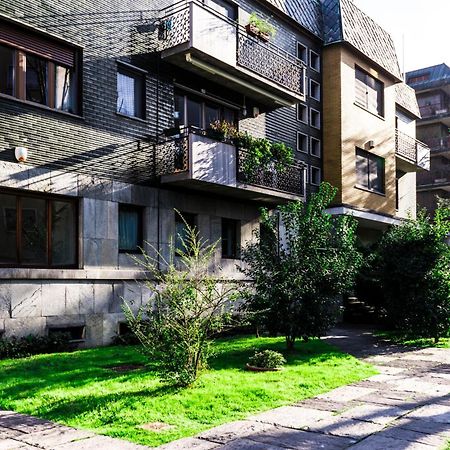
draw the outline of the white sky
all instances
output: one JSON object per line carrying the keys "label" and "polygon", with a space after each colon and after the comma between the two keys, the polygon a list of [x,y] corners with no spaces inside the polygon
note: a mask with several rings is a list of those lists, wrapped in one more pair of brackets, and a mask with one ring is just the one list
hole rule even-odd
{"label": "white sky", "polygon": [[401,71],[403,71],[403,36],[404,38],[404,66],[405,72],[412,70],[443,63],[450,65],[450,0],[353,0],[357,6],[391,34],[395,43]]}

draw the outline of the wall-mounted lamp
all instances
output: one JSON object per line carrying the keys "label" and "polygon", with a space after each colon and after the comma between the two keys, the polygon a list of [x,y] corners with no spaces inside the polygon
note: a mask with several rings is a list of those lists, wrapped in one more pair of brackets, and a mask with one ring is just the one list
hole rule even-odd
{"label": "wall-mounted lamp", "polygon": [[28,149],[25,147],[15,147],[15,157],[18,162],[26,162],[28,157]]}
{"label": "wall-mounted lamp", "polygon": [[373,149],[375,146],[374,142],[373,140],[369,140],[366,144],[369,149]]}

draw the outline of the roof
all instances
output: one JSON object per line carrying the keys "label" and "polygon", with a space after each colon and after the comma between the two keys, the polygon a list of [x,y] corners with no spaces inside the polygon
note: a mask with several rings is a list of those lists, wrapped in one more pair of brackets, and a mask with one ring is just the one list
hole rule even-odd
{"label": "roof", "polygon": [[412,114],[417,118],[421,118],[420,112],[417,101],[415,90],[404,83],[399,83],[395,85],[396,103],[404,109]]}
{"label": "roof", "polygon": [[363,12],[350,0],[321,0],[323,13],[323,34],[324,44],[328,45],[339,42],[344,42],[349,44],[371,60],[400,82],[403,78],[399,66],[393,41],[389,33]]}
{"label": "roof", "polygon": [[439,86],[445,84],[450,84],[450,67],[444,63],[437,65],[428,67],[412,71],[406,73],[406,82],[412,87],[416,90],[421,90]]}
{"label": "roof", "polygon": [[289,16],[302,26],[320,38],[322,38],[322,13],[320,0],[266,0],[271,4]]}

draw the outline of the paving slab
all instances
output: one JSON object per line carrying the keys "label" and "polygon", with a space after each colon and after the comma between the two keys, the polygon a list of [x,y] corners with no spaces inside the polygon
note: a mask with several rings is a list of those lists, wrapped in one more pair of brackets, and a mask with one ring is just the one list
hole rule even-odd
{"label": "paving slab", "polygon": [[409,417],[405,417],[394,422],[390,425],[394,428],[398,428],[415,431],[426,434],[434,435],[443,436],[450,439],[450,428],[448,425],[440,423],[435,421],[431,421],[420,419],[416,419]]}
{"label": "paving slab", "polygon": [[273,429],[273,426],[269,424],[261,422],[248,420],[244,420],[225,424],[199,434],[198,437],[206,440],[223,444],[239,437],[241,438],[253,435],[265,430]]}
{"label": "paving slab", "polygon": [[351,450],[373,450],[377,449],[390,450],[431,450],[432,447],[422,443],[416,442],[412,442],[393,438],[387,437],[380,435],[373,435],[350,447]]}
{"label": "paving slab", "polygon": [[69,427],[60,426],[55,428],[50,429],[37,432],[22,434],[20,436],[16,436],[15,439],[28,444],[38,446],[44,449],[52,449],[56,446],[93,437],[95,436],[95,434],[87,431],[74,429]]}
{"label": "paving slab", "polygon": [[379,431],[384,428],[384,425],[376,423],[349,418],[344,418],[340,416],[334,416],[334,417],[316,422],[309,427],[309,430],[319,433],[329,434],[337,436],[348,437],[356,441],[358,441],[370,435]]}
{"label": "paving slab", "polygon": [[362,397],[371,393],[376,392],[376,389],[372,388],[361,387],[351,386],[342,386],[344,387],[337,388],[327,393],[323,394],[317,396],[317,398],[327,400],[341,402],[346,402],[358,399]]}
{"label": "paving slab", "polygon": [[194,437],[191,438],[186,438],[180,439],[158,447],[158,450],[209,450],[221,447],[219,444],[205,440]]}
{"label": "paving slab", "polygon": [[412,409],[401,408],[397,406],[369,404],[364,404],[348,410],[338,416],[341,418],[351,418],[383,425],[386,425],[394,420],[407,414]]}
{"label": "paving slab", "polygon": [[405,418],[421,419],[433,422],[436,422],[444,424],[448,424],[450,429],[450,405],[433,404],[429,404],[421,407],[409,413]]}
{"label": "paving slab", "polygon": [[261,449],[268,450],[286,450],[286,448],[277,445],[267,444],[263,444],[264,446],[259,442],[244,438],[241,439],[237,439],[219,448],[226,450],[263,450]]}
{"label": "paving slab", "polygon": [[96,436],[94,437],[80,440],[56,446],[56,450],[98,450],[102,449],[109,450],[148,450],[148,447],[142,446],[126,441],[118,439],[108,437],[104,436]]}
{"label": "paving slab", "polygon": [[389,427],[379,433],[379,435],[386,437],[425,444],[434,447],[440,447],[447,443],[448,439],[444,436],[440,435],[434,435],[406,429],[394,427]]}

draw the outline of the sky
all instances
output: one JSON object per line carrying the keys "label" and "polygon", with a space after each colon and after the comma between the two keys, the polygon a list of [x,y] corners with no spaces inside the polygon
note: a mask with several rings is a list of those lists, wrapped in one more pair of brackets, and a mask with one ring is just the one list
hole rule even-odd
{"label": "sky", "polygon": [[416,69],[444,63],[450,66],[450,0],[352,0],[357,6],[391,34],[395,44],[401,70],[406,72]]}

